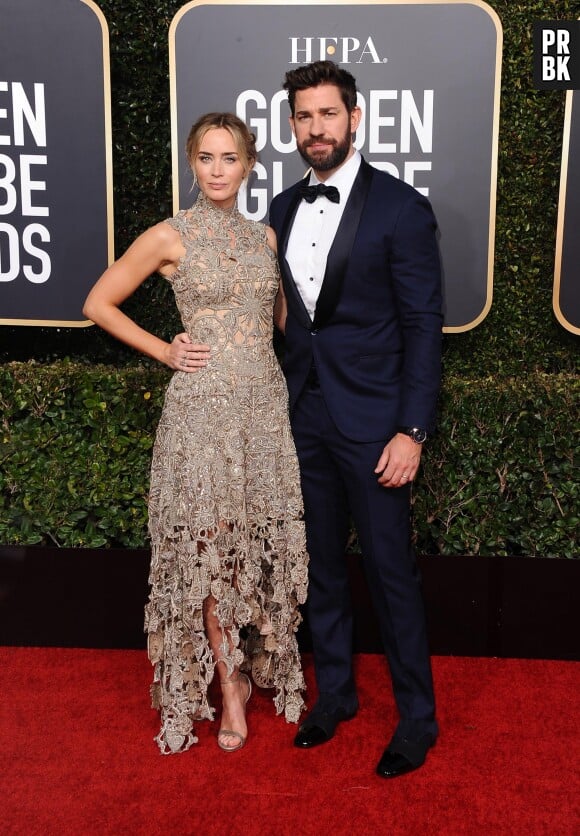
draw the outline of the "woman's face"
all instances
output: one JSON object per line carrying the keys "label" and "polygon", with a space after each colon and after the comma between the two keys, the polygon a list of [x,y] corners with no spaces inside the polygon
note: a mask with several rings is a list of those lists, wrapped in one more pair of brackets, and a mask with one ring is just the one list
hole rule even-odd
{"label": "woman's face", "polygon": [[200,189],[213,204],[224,209],[230,208],[234,205],[238,191],[246,173],[240,160],[235,140],[231,133],[226,128],[212,128],[207,131],[202,139],[192,164]]}

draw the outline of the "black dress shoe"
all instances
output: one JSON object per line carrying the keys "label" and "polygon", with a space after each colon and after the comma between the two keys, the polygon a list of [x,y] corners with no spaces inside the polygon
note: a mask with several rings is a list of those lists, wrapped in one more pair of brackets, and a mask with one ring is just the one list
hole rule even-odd
{"label": "black dress shoe", "polygon": [[351,719],[356,713],[356,708],[352,711],[348,711],[341,707],[337,708],[332,711],[322,711],[315,707],[311,713],[302,724],[294,740],[294,746],[302,749],[315,747],[329,741],[334,735],[339,722]]}
{"label": "black dress shoe", "polygon": [[386,749],[379,762],[376,769],[376,774],[384,778],[390,778],[399,776],[419,768],[421,764],[416,764],[412,762],[402,754]]}
{"label": "black dress shoe", "polygon": [[306,728],[301,727],[295,737],[294,742],[294,746],[304,749],[313,747],[325,743],[333,737],[334,731],[330,734],[320,726],[313,725]]}
{"label": "black dress shoe", "polygon": [[407,739],[393,740],[386,748],[376,768],[377,775],[386,778],[396,777],[414,770],[423,765],[428,751],[435,743],[435,737],[429,734],[422,737],[420,741],[414,742]]}

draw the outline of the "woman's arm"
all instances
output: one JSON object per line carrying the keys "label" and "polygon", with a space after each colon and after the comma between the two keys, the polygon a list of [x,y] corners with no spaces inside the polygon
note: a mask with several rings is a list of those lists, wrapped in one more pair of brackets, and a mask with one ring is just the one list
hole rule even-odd
{"label": "woman's arm", "polygon": [[287,304],[282,282],[281,278],[280,280],[278,290],[274,305],[274,322],[276,326],[284,335],[285,329],[287,314]]}
{"label": "woman's arm", "polygon": [[181,367],[178,353],[173,343],[167,343],[139,326],[118,307],[153,273],[160,271],[170,274],[177,268],[178,261],[184,250],[176,230],[162,222],[143,233],[114,264],[105,271],[89,293],[83,308],[84,315],[117,338],[139,351],[176,369]]}
{"label": "woman's arm", "polygon": [[[273,314],[276,327],[284,334],[285,328],[287,312],[287,305],[282,283],[280,278],[278,290],[275,301]],[[276,235],[273,229],[269,225],[266,229],[268,244],[273,251],[277,254],[277,242]]]}

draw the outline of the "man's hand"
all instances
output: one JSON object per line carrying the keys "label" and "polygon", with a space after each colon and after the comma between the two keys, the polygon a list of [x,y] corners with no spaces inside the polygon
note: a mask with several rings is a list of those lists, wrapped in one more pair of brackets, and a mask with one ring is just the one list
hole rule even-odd
{"label": "man's hand", "polygon": [[203,344],[194,344],[187,333],[180,333],[174,337],[166,352],[165,362],[171,368],[179,371],[188,372],[196,372],[206,366],[210,353],[210,346]]}
{"label": "man's hand", "polygon": [[402,433],[397,433],[386,445],[374,471],[379,474],[378,483],[385,487],[401,487],[411,482],[415,478],[420,462],[422,445],[415,442],[408,436]]}

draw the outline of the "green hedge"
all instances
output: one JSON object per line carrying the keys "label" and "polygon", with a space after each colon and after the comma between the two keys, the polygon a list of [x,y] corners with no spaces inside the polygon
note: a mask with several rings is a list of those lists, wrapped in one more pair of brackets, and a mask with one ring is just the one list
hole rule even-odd
{"label": "green hedge", "polygon": [[146,542],[146,496],[154,426],[158,419],[162,396],[168,375],[160,370],[131,369],[123,371],[104,367],[92,367],[66,361],[49,365],[12,363],[0,371],[0,412],[2,416],[0,456],[0,543],[98,547],[109,545],[139,547]]}
{"label": "green hedge", "polygon": [[577,534],[579,526],[580,492],[576,462],[579,440],[580,381],[575,375],[535,373],[520,377],[497,380],[486,378],[470,381],[453,377],[447,378],[442,391],[440,433],[427,448],[414,506],[418,550],[423,553],[442,554],[521,555],[545,557],[578,557]]}
{"label": "green hedge", "polygon": [[[168,378],[166,371],[145,366],[123,370],[65,362],[46,365],[13,362],[0,370],[0,406],[3,415],[0,454],[0,543],[72,546],[146,546],[146,496],[153,435]],[[579,407],[580,383],[575,376],[538,374],[497,382],[490,378],[469,381],[447,376],[442,394],[440,431],[428,445],[414,504],[414,522],[417,550],[424,554],[457,554],[551,556],[574,557],[580,492],[573,470],[573,454],[579,439],[570,430]]]}

